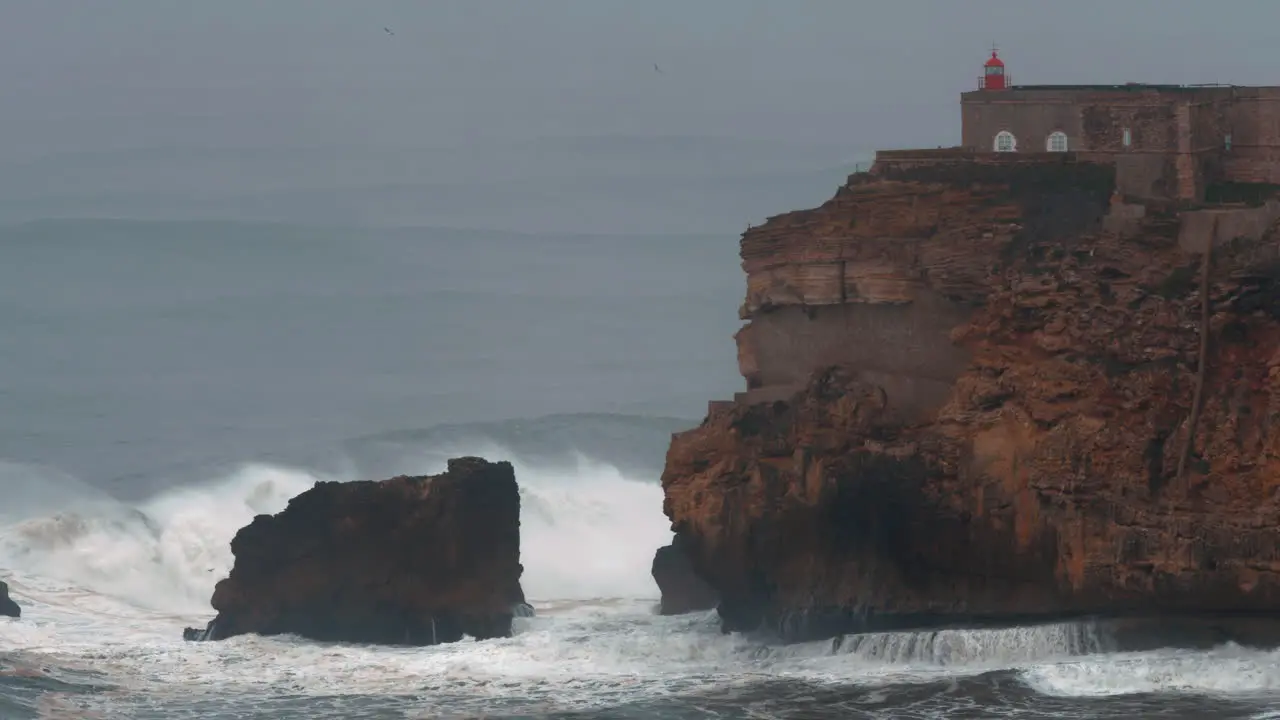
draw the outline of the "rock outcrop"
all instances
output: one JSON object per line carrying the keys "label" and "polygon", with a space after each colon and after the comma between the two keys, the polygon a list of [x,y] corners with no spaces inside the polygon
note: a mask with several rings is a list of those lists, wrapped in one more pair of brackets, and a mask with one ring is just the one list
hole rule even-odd
{"label": "rock outcrop", "polygon": [[660,548],[656,551],[651,571],[661,593],[659,613],[663,615],[675,615],[708,610],[716,607],[718,600],[715,590],[697,575],[685,552],[680,538],[676,537],[671,544]]}
{"label": "rock outcrop", "polygon": [[743,235],[741,250],[748,288],[738,358],[748,389],[733,401],[714,402],[703,425],[673,437],[663,478],[665,510],[699,574],[717,590],[725,630],[773,629],[789,640],[880,629],[1021,623],[1075,617],[1273,617],[1280,611],[1280,205],[1186,209],[1129,204],[1113,193],[1113,170],[1065,155],[1057,160],[975,157],[955,162],[880,162],[817,209],[780,215]]}
{"label": "rock outcrop", "polygon": [[0,580],[0,616],[4,616],[18,618],[21,616],[21,608],[9,596],[9,589],[6,582]]}
{"label": "rock outcrop", "polygon": [[379,482],[321,483],[292,499],[285,510],[273,516],[261,515],[237,533],[231,544],[236,561],[229,577],[218,583],[211,602],[218,614],[205,630],[188,629],[184,637],[195,640],[218,640],[241,634],[295,634],[316,640],[421,645],[458,641],[464,634],[480,639],[509,636],[513,614],[524,614],[519,555],[520,498],[512,466],[505,462],[491,463],[479,458],[450,459],[446,473],[430,477],[398,477]]}

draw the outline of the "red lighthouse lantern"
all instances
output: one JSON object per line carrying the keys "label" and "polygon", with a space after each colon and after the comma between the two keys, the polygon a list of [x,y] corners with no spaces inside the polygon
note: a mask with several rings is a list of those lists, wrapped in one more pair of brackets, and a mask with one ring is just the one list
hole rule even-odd
{"label": "red lighthouse lantern", "polygon": [[1004,90],[1009,87],[1005,72],[1005,64],[998,56],[997,50],[993,48],[991,52],[991,56],[984,65],[984,73],[979,82],[979,88],[985,90]]}

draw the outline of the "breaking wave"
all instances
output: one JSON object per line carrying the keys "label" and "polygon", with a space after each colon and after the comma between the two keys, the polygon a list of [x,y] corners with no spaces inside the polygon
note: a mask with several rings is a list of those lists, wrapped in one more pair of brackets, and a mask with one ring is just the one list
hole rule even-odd
{"label": "breaking wave", "polygon": [[[0,481],[8,499],[0,530],[0,567],[14,573],[16,592],[21,593],[31,578],[112,597],[151,610],[176,613],[205,612],[214,586],[231,568],[230,538],[257,514],[278,512],[295,496],[319,481],[355,479],[295,468],[250,464],[209,483],[172,490],[136,504],[122,503],[68,476],[41,468],[0,463]],[[656,598],[657,591],[648,571],[654,549],[670,541],[669,521],[661,514],[662,490],[655,482],[629,478],[610,464],[579,456],[571,467],[533,468],[493,445],[471,454],[513,460],[522,494],[522,553],[525,593],[533,599]],[[449,452],[427,452],[415,472],[428,473],[443,471]]]}
{"label": "breaking wave", "polygon": [[[662,618],[651,611],[658,592],[649,574],[653,551],[671,539],[655,467],[602,460],[563,443],[552,453],[525,453],[549,431],[503,426],[526,445],[456,432],[389,436],[358,442],[359,456],[340,471],[255,463],[136,502],[123,502],[62,472],[1,462],[0,571],[27,612],[20,622],[0,621],[0,703],[38,686],[23,712],[54,700],[114,716],[150,704],[175,717],[201,717],[199,708],[231,695],[260,717],[305,710],[308,717],[341,717],[382,712],[408,717],[491,713],[499,703],[512,714],[541,715],[639,703],[655,714],[681,696],[680,707],[735,708],[745,693],[773,693],[761,703],[812,703],[818,696],[857,715],[878,702],[899,702],[891,717],[929,717],[931,698],[949,695],[955,707],[1001,693],[1009,706],[1043,709],[1052,704],[1127,702],[1139,697],[1254,698],[1255,704],[1280,698],[1280,655],[1227,646],[1208,652],[1113,653],[1106,635],[1089,622],[1002,629],[878,633],[782,646],[739,635],[721,635],[714,612]],[[514,638],[412,649],[310,643],[291,638],[242,637],[219,643],[183,644],[180,628],[208,620],[213,585],[231,569],[230,538],[257,514],[275,512],[314,482],[442,471],[449,457],[470,454],[513,462],[522,493],[522,583],[538,614],[517,620]],[[907,715],[903,693],[921,692],[921,712]],[[129,689],[127,693],[85,699],[100,687]],[[601,447],[618,440],[593,420]]]}

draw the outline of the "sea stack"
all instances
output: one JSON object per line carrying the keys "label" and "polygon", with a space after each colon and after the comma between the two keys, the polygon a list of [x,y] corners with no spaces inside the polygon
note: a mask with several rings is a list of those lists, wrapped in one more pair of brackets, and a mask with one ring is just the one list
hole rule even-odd
{"label": "sea stack", "polygon": [[5,581],[0,581],[0,616],[5,616],[15,618],[21,617],[21,609],[15,601],[10,598],[8,585]]}
{"label": "sea stack", "polygon": [[346,483],[323,482],[292,499],[285,510],[275,515],[261,515],[237,533],[231,544],[235,560],[230,576],[217,584],[211,603],[218,614],[205,630],[189,629],[183,636],[192,640],[218,640],[242,634],[294,634],[315,640],[366,643],[422,645],[459,641],[465,634],[480,639],[509,636],[513,615],[527,613],[520,581],[520,498],[512,465],[469,457],[450,460],[447,471],[439,475]]}
{"label": "sea stack", "polygon": [[886,629],[1006,625],[1079,617],[1225,619],[1213,626],[1221,639],[1248,640],[1241,627],[1280,616],[1280,271],[1280,185],[1231,185],[1228,166],[1185,166],[1221,173],[1183,176],[1177,146],[1167,152],[1168,165],[1136,163],[1116,145],[1113,153],[993,152],[990,147],[881,152],[869,172],[856,173],[822,207],[773,217],[742,235],[741,252],[747,290],[736,344],[747,391],[713,404],[701,426],[674,436],[663,477],[666,510],[694,568],[720,595],[719,612],[725,631],[772,630],[791,641]]}

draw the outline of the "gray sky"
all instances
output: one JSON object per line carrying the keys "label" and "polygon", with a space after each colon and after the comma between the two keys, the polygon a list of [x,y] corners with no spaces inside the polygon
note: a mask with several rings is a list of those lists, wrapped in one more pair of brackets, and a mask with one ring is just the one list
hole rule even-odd
{"label": "gray sky", "polygon": [[1212,3],[1175,0],[899,0],[874,2],[857,0],[357,0],[0,0],[0,101],[5,129],[5,157],[57,151],[186,146],[456,146],[487,138],[599,135],[706,135],[847,142],[881,147],[948,144],[958,141],[958,93],[973,86],[990,42],[998,41],[1016,82],[1278,82],[1275,48],[1280,45],[1280,1],[1240,0]]}

